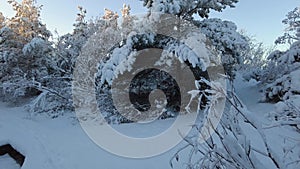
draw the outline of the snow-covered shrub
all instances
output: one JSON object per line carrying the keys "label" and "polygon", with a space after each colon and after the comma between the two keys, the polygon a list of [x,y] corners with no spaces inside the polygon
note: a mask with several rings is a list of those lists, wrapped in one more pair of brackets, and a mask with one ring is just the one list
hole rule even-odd
{"label": "snow-covered shrub", "polygon": [[2,91],[4,95],[6,100],[17,101],[20,96],[36,96],[39,92],[33,88],[32,81],[37,81],[43,84],[43,85],[47,83],[46,77],[54,71],[54,66],[55,64],[51,58],[51,56],[53,49],[50,43],[42,39],[37,37],[32,39],[29,43],[25,44],[22,49],[10,47],[10,44],[4,43],[3,50],[1,53],[1,56],[3,61],[1,65],[1,75]]}
{"label": "snow-covered shrub", "polygon": [[300,28],[300,20],[299,22],[300,17],[299,8],[297,8],[292,11],[288,13],[287,18],[283,21],[287,26],[287,31],[288,37],[284,36],[277,39],[276,43],[283,43],[287,39],[289,43],[293,42],[288,50],[282,52],[277,50],[270,54],[268,58],[269,62],[264,74],[262,74],[262,83],[267,84],[265,91],[265,96],[264,100],[269,101],[281,101],[289,99],[290,96],[295,95],[300,95],[299,90],[300,90],[298,81],[300,64],[300,43],[299,39],[300,35],[298,31]]}
{"label": "snow-covered shrub", "polygon": [[289,99],[289,96],[294,95],[298,95],[300,90],[298,81],[300,64],[300,40],[292,44],[288,50],[284,52],[279,51],[275,51],[267,58],[270,60],[268,64],[269,64],[264,72],[263,77],[261,77],[261,81],[266,84],[265,95],[264,101],[281,101]]}
{"label": "snow-covered shrub", "polygon": [[281,77],[274,79],[274,81],[269,84],[267,84],[264,91],[265,95],[266,96],[262,99],[265,101],[269,101],[274,102],[282,101],[290,99],[291,96],[300,94],[300,87],[299,89],[300,82],[299,80],[300,70],[296,70],[292,71],[288,74],[283,74],[282,77]]}
{"label": "snow-covered shrub", "polygon": [[299,39],[300,35],[299,33],[300,25],[300,15],[299,8],[296,8],[288,14],[286,19],[282,22],[288,25],[286,34],[278,39],[275,43],[283,43],[285,42],[292,43],[289,49],[285,51],[275,51],[268,57],[269,61],[268,65],[263,72],[260,79],[263,84],[265,84],[263,101],[272,102],[277,103],[276,110],[270,113],[270,117],[274,117],[273,120],[284,124],[288,123],[292,125],[299,123],[299,112],[298,110],[300,105],[298,104],[299,100],[298,98],[300,95],[300,82],[299,78],[300,74],[300,43]]}
{"label": "snow-covered shrub", "polygon": [[272,127],[273,126],[278,126],[282,125],[283,126],[287,125],[296,127],[296,128],[300,129],[300,96],[298,95],[293,95],[295,96],[291,96],[291,98],[285,101],[281,101],[275,104],[275,110],[269,113],[269,117],[271,121],[273,121]]}
{"label": "snow-covered shrub", "polygon": [[30,102],[26,107],[27,110],[33,115],[41,114],[45,114],[52,118],[55,118],[69,111],[73,111],[72,99],[71,92],[71,84],[68,79],[62,79],[57,77],[53,77],[48,79],[52,81],[52,83],[48,83],[47,86],[41,86],[41,84],[37,82],[32,82],[34,83],[34,87],[38,89],[42,92]]}
{"label": "snow-covered shrub", "polygon": [[275,64],[273,62],[274,68],[269,68],[268,73],[264,72],[267,77],[265,81],[267,84],[265,85],[263,101],[273,102],[277,103],[276,108],[270,115],[274,121],[279,122],[285,125],[289,124],[292,126],[297,126],[299,123],[300,112],[299,111],[300,107],[299,103],[300,89],[300,78],[299,80],[300,74],[300,64],[299,60],[300,56],[300,46],[295,46],[295,43],[288,51],[284,52],[275,52],[274,55],[279,54],[280,57],[276,59]]}
{"label": "snow-covered shrub", "polygon": [[[100,65],[100,69],[98,75],[101,88],[104,86],[111,86],[114,80],[118,75],[131,70],[133,65],[135,61],[135,50],[141,49],[154,48],[161,48],[167,50],[171,53],[177,53],[180,60],[187,63],[192,67],[199,70],[206,70],[206,66],[197,55],[191,55],[191,51],[183,49],[185,48],[183,44],[178,44],[167,37],[163,38],[153,34],[154,35],[148,34],[149,35],[141,34],[142,35],[129,36],[125,45],[119,48],[115,48],[107,61],[102,65]],[[144,84],[148,86],[156,86],[156,80],[158,79],[164,82],[161,86],[162,88],[166,89],[168,94],[176,95],[175,91],[169,91],[170,89],[174,89],[175,87],[171,78],[165,74],[163,77],[160,71],[159,75],[158,72],[153,72],[150,77],[145,78],[143,73],[136,83],[132,83],[133,90],[139,90],[139,85]],[[165,113],[161,118],[173,117],[176,107],[169,107]],[[117,113],[116,115],[120,122],[124,122],[122,116],[118,117]],[[168,102],[168,104],[176,105],[176,103],[172,103]],[[164,42],[169,41],[168,44]],[[124,60],[128,61],[126,64]],[[130,78],[126,80],[131,80]],[[115,113],[117,111],[112,111]],[[204,60],[208,58],[204,58]],[[144,81],[141,80],[144,79]]]}

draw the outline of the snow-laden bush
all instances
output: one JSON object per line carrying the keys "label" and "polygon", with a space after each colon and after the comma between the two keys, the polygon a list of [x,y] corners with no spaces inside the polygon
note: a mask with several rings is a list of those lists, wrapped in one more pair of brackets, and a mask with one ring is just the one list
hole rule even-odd
{"label": "snow-laden bush", "polygon": [[272,56],[273,62],[271,62],[269,66],[272,65],[272,67],[268,69],[264,72],[265,77],[262,78],[266,84],[264,90],[263,89],[264,94],[263,101],[272,102],[277,103],[275,111],[270,113],[270,117],[277,123],[279,122],[285,125],[289,124],[292,126],[297,126],[299,123],[300,112],[299,111],[300,107],[298,98],[300,95],[300,59],[300,46],[298,43],[294,43],[288,51],[284,52],[274,52]]}
{"label": "snow-laden bush", "polygon": [[270,114],[274,121],[279,122],[286,124],[288,123],[292,125],[299,123],[299,110],[300,106],[298,103],[298,98],[300,94],[300,82],[299,78],[300,74],[300,43],[299,39],[300,35],[298,31],[299,31],[300,27],[299,20],[300,19],[299,8],[297,8],[292,11],[288,13],[287,18],[283,21],[287,26],[287,33],[283,36],[277,39],[276,43],[281,43],[286,42],[291,43],[290,48],[285,51],[275,51],[268,57],[269,61],[267,66],[261,75],[261,82],[265,84],[263,101],[272,102],[277,103],[276,108],[277,109]]}
{"label": "snow-laden bush", "polygon": [[275,110],[269,113],[268,117],[273,121],[273,126],[285,126],[287,125],[295,127],[299,129],[300,129],[300,96],[298,95],[294,95],[290,97],[290,99],[276,103],[275,108]]}
{"label": "snow-laden bush", "polygon": [[269,101],[274,102],[282,101],[290,99],[291,96],[300,94],[300,87],[299,89],[300,82],[299,80],[300,70],[296,70],[292,71],[288,74],[283,74],[282,77],[281,77],[274,79],[274,81],[269,84],[267,84],[264,91],[265,95],[266,96],[262,99],[265,101]]}
{"label": "snow-laden bush", "polygon": [[268,56],[269,62],[267,67],[264,71],[261,78],[262,83],[267,84],[264,91],[265,95],[266,96],[262,99],[266,101],[271,101],[275,102],[282,101],[289,99],[293,95],[300,95],[299,80],[300,56],[300,41],[298,41],[293,43],[287,51],[283,52],[279,51],[275,51]]}
{"label": "snow-laden bush", "polygon": [[11,48],[2,52],[3,61],[2,65],[4,69],[2,69],[2,80],[1,78],[2,86],[2,90],[6,100],[12,101],[16,101],[22,96],[34,96],[39,93],[34,87],[31,81],[37,81],[43,84],[47,83],[46,77],[51,74],[54,69],[53,65],[55,64],[51,58],[51,54],[53,50],[50,43],[40,38],[33,38],[29,43],[25,44],[22,49],[16,48]]}
{"label": "snow-laden bush", "polygon": [[29,114],[34,115],[41,114],[46,115],[52,118],[56,118],[56,117],[60,116],[69,111],[73,111],[74,109],[72,103],[71,88],[71,84],[69,80],[70,79],[62,79],[55,77],[49,78],[52,82],[47,84],[46,86],[42,86],[41,84],[37,82],[33,82],[35,88],[42,92],[36,97],[27,105],[26,104],[26,109],[31,113]]}

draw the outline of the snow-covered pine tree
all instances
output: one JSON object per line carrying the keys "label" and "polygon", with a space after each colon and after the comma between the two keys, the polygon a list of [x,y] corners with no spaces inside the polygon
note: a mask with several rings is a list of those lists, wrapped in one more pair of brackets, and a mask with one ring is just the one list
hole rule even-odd
{"label": "snow-covered pine tree", "polygon": [[243,62],[243,58],[244,52],[249,50],[250,48],[247,40],[246,37],[237,32],[237,27],[233,22],[227,21],[223,21],[220,19],[212,18],[214,19],[205,19],[201,21],[196,21],[196,24],[200,29],[206,36],[210,41],[211,45],[215,47],[221,54],[221,58],[223,66],[227,75],[228,75],[233,78],[234,76],[234,72],[236,68],[237,65],[242,63]]}
{"label": "snow-covered pine tree", "polygon": [[217,0],[204,0],[206,1],[200,0],[142,0],[140,1],[144,1],[144,6],[145,6],[151,10],[149,11],[156,12],[160,12],[164,13],[173,14],[181,18],[189,20],[192,20],[194,14],[198,15],[203,18],[207,18],[211,10],[214,10],[220,12],[227,7],[234,7],[235,3],[239,2],[237,1],[239,0],[227,0],[223,1]]}
{"label": "snow-covered pine tree", "polygon": [[82,7],[78,6],[79,11],[76,18],[74,25],[73,23],[74,28],[72,33],[69,33],[59,37],[58,41],[56,44],[56,56],[58,67],[60,68],[63,75],[66,74],[70,77],[72,73],[76,62],[77,57],[80,53],[83,46],[86,42],[89,37],[93,32],[90,32],[90,24],[86,20],[86,15],[87,11]]}
{"label": "snow-covered pine tree", "polygon": [[38,6],[35,1],[36,0],[24,0],[20,3],[15,0],[8,0],[8,4],[9,3],[12,5],[13,9],[16,13],[14,17],[8,19],[7,22],[7,26],[13,30],[16,34],[16,38],[21,38],[17,40],[19,40],[25,42],[23,43],[28,43],[32,39],[35,37],[39,37],[43,38],[47,40],[51,35],[50,31],[47,30],[46,25],[41,22],[40,19],[40,11],[42,6]]}
{"label": "snow-covered pine tree", "polygon": [[[179,44],[170,38],[155,34],[154,27],[163,25],[154,25],[158,23],[152,20],[152,16],[145,16],[142,18],[135,18],[128,15],[129,11],[128,6],[124,5],[122,11],[123,22],[116,22],[117,14],[107,9],[103,18],[106,24],[105,28],[100,30],[93,35],[85,45],[82,50],[82,54],[79,66],[91,65],[95,65],[95,60],[99,60],[99,68],[97,73],[96,82],[99,96],[97,100],[106,117],[108,122],[126,122],[123,116],[118,116],[111,97],[110,88],[115,75],[124,73],[134,61],[134,54],[137,50],[147,48],[164,48],[172,50],[172,52],[177,53],[180,61],[188,63],[188,66],[193,67],[195,71],[198,71],[197,77],[200,76],[202,69],[204,72],[210,61],[209,54],[205,53],[206,48],[202,46],[204,43],[204,36],[200,33],[199,29],[193,29],[202,36],[194,36],[196,37],[186,35],[188,39],[183,39],[193,45],[201,43],[200,48],[205,48],[201,55],[204,55],[200,57],[195,56],[192,51],[182,44]],[[81,74],[81,68],[77,68],[76,74]],[[81,77],[84,79],[79,79],[84,83],[88,83],[83,80],[89,77]],[[82,100],[87,98],[78,98]],[[87,118],[94,118],[92,117],[84,117]],[[99,58],[93,58],[93,56],[97,57]]]}
{"label": "snow-covered pine tree", "polygon": [[287,25],[286,30],[286,31],[283,36],[279,37],[275,42],[276,44],[280,44],[287,43],[291,45],[293,42],[298,41],[300,40],[300,7],[297,7],[293,9],[295,10],[290,11],[286,16],[286,18],[281,22],[286,25]]}
{"label": "snow-covered pine tree", "polygon": [[121,10],[122,18],[122,22],[121,27],[123,28],[122,31],[123,31],[122,35],[126,36],[130,31],[134,30],[134,23],[133,23],[136,18],[134,16],[130,15],[130,11],[131,9],[130,5],[123,4],[123,8]]}
{"label": "snow-covered pine tree", "polygon": [[33,0],[23,0],[20,4],[19,2],[12,0],[7,1],[12,5],[13,9],[16,13],[14,17],[6,19],[5,25],[1,30],[2,43],[0,45],[1,61],[2,59],[1,70],[1,86],[3,90],[3,94],[8,96],[4,98],[15,102],[20,96],[34,96],[41,92],[34,87],[34,82],[37,80],[42,83],[42,79],[50,73],[52,61],[51,60],[50,54],[52,50],[51,43],[47,41],[51,34],[41,22],[40,19],[40,8]]}
{"label": "snow-covered pine tree", "polygon": [[107,27],[111,27],[117,29],[118,27],[117,18],[118,20],[119,16],[117,12],[113,12],[113,11],[106,8],[104,9],[105,11],[104,16],[102,18],[105,20],[106,24]]}
{"label": "snow-covered pine tree", "polygon": [[235,66],[241,62],[242,58],[243,51],[247,51],[249,48],[246,38],[237,32],[237,26],[233,22],[227,21],[223,21],[219,19],[214,19],[196,20],[193,16],[197,15],[203,18],[208,18],[210,10],[214,10],[220,12],[227,7],[236,7],[234,6],[239,0],[228,0],[226,1],[210,0],[203,1],[201,0],[151,0],[144,0],[144,6],[148,7],[150,12],[156,12],[172,14],[177,16],[183,19],[191,21],[195,23],[208,38],[212,44],[221,54],[222,59],[224,67],[226,72],[230,77],[234,78],[234,72]]}
{"label": "snow-covered pine tree", "polygon": [[43,93],[38,97],[28,106],[30,111],[34,113],[38,113],[41,112],[46,113],[52,117],[58,116],[68,111],[73,111],[72,98],[72,87],[73,73],[77,58],[80,55],[81,51],[89,37],[95,33],[98,29],[102,29],[104,22],[98,19],[89,21],[86,21],[86,15],[87,11],[82,7],[80,6],[78,7],[79,11],[74,24],[73,23],[74,28],[72,33],[69,33],[58,38],[58,40],[55,45],[54,53],[52,58],[56,64],[54,68],[56,72],[47,78],[50,80],[44,88]]}

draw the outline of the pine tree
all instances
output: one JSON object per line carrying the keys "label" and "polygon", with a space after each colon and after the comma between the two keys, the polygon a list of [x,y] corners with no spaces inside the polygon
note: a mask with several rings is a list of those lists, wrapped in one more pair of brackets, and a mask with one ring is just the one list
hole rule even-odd
{"label": "pine tree", "polygon": [[247,43],[246,38],[237,32],[237,26],[233,22],[227,21],[223,21],[219,19],[212,19],[196,20],[193,16],[197,15],[203,18],[208,18],[210,11],[213,10],[220,12],[227,7],[236,7],[234,6],[239,0],[226,0],[228,1],[210,0],[203,1],[201,0],[144,0],[144,6],[148,7],[150,12],[157,12],[171,14],[175,15],[183,19],[188,20],[195,23],[202,31],[207,37],[213,46],[221,53],[221,59],[226,72],[231,78],[234,78],[234,71],[236,68],[237,64],[241,63],[242,59],[242,52],[248,50],[249,46]]}
{"label": "pine tree", "polygon": [[176,15],[184,19],[192,19],[194,14],[198,15],[203,18],[207,18],[210,12],[210,10],[214,10],[220,12],[228,6],[229,7],[234,7],[234,4],[238,2],[238,0],[228,0],[224,1],[216,0],[204,0],[206,1],[200,0],[140,0],[145,2],[143,4],[153,12],[160,12],[172,14]]}
{"label": "pine tree", "polygon": [[281,22],[287,26],[284,35],[278,38],[275,42],[277,44],[282,44],[287,43],[291,45],[293,42],[298,41],[300,40],[300,7],[296,7],[295,9],[291,11],[287,14],[285,19]]}
{"label": "pine tree", "polygon": [[51,73],[52,65],[53,65],[51,57],[53,49],[52,50],[51,44],[48,40],[51,34],[41,22],[40,19],[40,8],[42,7],[36,5],[35,1],[31,0],[24,0],[20,3],[14,0],[7,1],[12,5],[13,9],[16,13],[12,18],[7,18],[4,26],[1,30],[0,35],[2,39],[2,43],[0,43],[0,56],[2,61],[1,66],[1,78],[0,80],[2,89],[6,99],[13,101],[15,101],[22,96],[34,96],[40,93],[39,89],[35,85],[37,80],[40,83],[46,83],[44,77]]}
{"label": "pine tree", "polygon": [[249,50],[249,45],[246,38],[238,32],[237,31],[237,27],[233,22],[227,21],[223,21],[220,19],[212,18],[214,19],[205,19],[201,21],[196,22],[197,25],[210,41],[211,45],[215,47],[221,54],[221,59],[226,73],[232,78],[234,77],[236,66],[242,62],[242,58],[243,52]]}
{"label": "pine tree", "polygon": [[42,6],[37,6],[35,1],[33,0],[24,0],[20,3],[19,3],[15,0],[8,0],[8,4],[9,3],[12,5],[13,9],[16,13],[14,17],[10,18],[7,22],[7,26],[15,32],[17,37],[21,39],[18,39],[26,43],[28,42],[35,37],[40,37],[44,39],[48,39],[50,37],[51,33],[47,30],[45,25],[41,23],[40,18],[40,11]]}
{"label": "pine tree", "polygon": [[102,17],[106,22],[106,26],[108,27],[117,28],[118,26],[117,20],[119,17],[118,13],[117,12],[113,12],[113,11],[106,8],[104,9],[105,11],[105,13],[103,17]]}

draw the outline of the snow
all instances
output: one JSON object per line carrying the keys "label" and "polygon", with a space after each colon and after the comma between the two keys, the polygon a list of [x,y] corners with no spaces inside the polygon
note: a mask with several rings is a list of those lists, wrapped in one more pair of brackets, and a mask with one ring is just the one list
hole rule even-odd
{"label": "snow", "polygon": [[[134,159],[117,156],[110,153],[97,146],[86,134],[82,129],[72,114],[67,114],[55,119],[49,119],[43,116],[31,116],[21,107],[12,108],[2,102],[0,105],[0,144],[4,144],[9,143],[19,151],[26,156],[25,162],[22,169],[70,169],[99,168],[114,169],[118,168],[129,169],[133,168],[154,169],[166,169],[171,168],[169,162],[171,158],[177,151],[177,150],[185,145],[184,141],[166,153],[150,158]],[[274,105],[259,103],[259,89],[256,81],[244,82],[238,75],[238,79],[235,84],[238,94],[241,96],[242,100],[249,109],[252,115],[262,127],[268,126],[269,122],[265,115],[274,109]],[[125,124],[112,126],[118,131],[128,135],[142,138],[157,134],[172,125],[173,119],[167,120],[160,120],[150,124]],[[297,133],[287,127],[274,128],[266,129],[266,138],[272,149],[278,156],[277,158],[282,159],[284,155],[289,156],[289,154],[284,152],[282,148],[286,146],[291,147],[294,145],[292,141],[285,138],[299,138]],[[252,129],[248,123],[244,123],[242,128],[249,141],[244,143],[245,139],[239,139],[245,146],[249,144],[257,150],[265,153],[266,151],[263,147],[263,141],[258,132]],[[229,137],[225,140],[228,150],[235,154],[234,158],[242,162],[248,168],[250,164],[241,147],[236,144],[231,144],[236,141]],[[259,167],[261,163],[268,168],[273,168],[275,167],[269,159],[259,153],[251,154],[257,159],[256,166]],[[189,153],[186,149],[179,157],[179,162],[173,163],[173,167],[178,169],[185,168]],[[17,168],[11,159],[7,156],[0,156],[0,163],[1,167],[5,166],[13,168]],[[297,156],[290,156],[291,159],[297,159]]]}
{"label": "snow", "polygon": [[[19,151],[26,156],[25,162],[22,169],[71,169],[69,168],[80,169],[88,168],[92,169],[101,167],[109,169],[122,168],[126,169],[135,168],[155,169],[170,168],[169,163],[170,157],[174,154],[176,149],[170,151],[166,153],[152,158],[140,159],[130,159],[117,156],[109,153],[99,147],[90,140],[81,128],[79,124],[73,119],[71,115],[58,118],[54,120],[49,120],[43,117],[30,118],[22,107],[16,108],[11,108],[2,103],[0,111],[1,116],[0,121],[0,143],[10,143]],[[117,126],[118,130],[124,131],[133,135],[143,137],[145,136],[145,131],[151,130],[150,134],[160,133],[162,127],[168,127],[172,121],[166,121],[166,123],[159,122],[155,127],[151,125],[141,130],[139,125],[127,125]],[[178,168],[182,168],[183,166],[179,164]]]}
{"label": "snow", "polygon": [[1,157],[0,158],[0,166],[6,169],[20,169],[20,167],[9,155],[5,155]]}
{"label": "snow", "polygon": [[[85,21],[86,11],[80,6],[73,33],[62,36],[57,42],[47,41],[51,34],[39,20],[39,8],[33,5],[33,0],[23,2],[19,11],[17,1],[10,1],[17,13],[16,17],[9,19],[0,32],[1,54],[1,86],[3,90],[1,97],[13,104],[23,95],[32,103],[26,106],[30,112],[26,112],[26,107],[14,107],[0,102],[0,145],[10,144],[26,157],[22,169],[63,169],[104,168],[109,169],[122,168],[126,169],[139,168],[147,169],[188,168],[283,168],[289,169],[300,168],[300,145],[299,141],[300,117],[300,69],[300,43],[299,39],[300,29],[293,17],[299,17],[299,7],[289,13],[283,23],[291,26],[285,35],[276,41],[280,43],[287,40],[294,42],[286,52],[275,51],[271,54],[268,62],[247,67],[258,73],[254,74],[260,82],[254,80],[244,81],[239,71],[234,71],[243,60],[242,54],[253,55],[250,42],[237,31],[237,27],[233,22],[216,19],[193,19],[196,15],[206,18],[210,10],[221,11],[227,7],[232,7],[239,0],[184,0],[143,0],[150,13],[142,17],[128,15],[131,7],[124,5],[122,11],[123,22],[118,22],[118,14],[106,8],[103,20]],[[203,80],[204,84],[212,84],[211,88],[204,91],[192,90],[188,92],[191,100],[182,97],[184,101],[188,101],[187,112],[197,96],[199,102],[207,92],[213,95],[208,97],[210,105],[196,118],[192,111],[188,114],[180,114],[176,119],[168,119],[126,124],[98,124],[96,109],[91,116],[87,110],[94,109],[89,104],[93,102],[94,88],[86,92],[85,87],[94,85],[95,78],[100,81],[101,92],[107,92],[106,87],[113,88],[112,83],[117,81],[117,77],[135,69],[134,64],[138,62],[138,49],[150,45],[164,49],[161,56],[154,65],[162,67],[167,65],[170,74],[172,73],[173,57],[181,62],[188,62],[194,67],[200,67],[204,72],[214,66],[222,64],[230,80],[236,77],[232,90],[223,89],[220,84]],[[89,105],[81,109],[84,116],[76,116],[73,112],[71,97],[71,79],[73,79],[75,92],[79,97],[72,100]],[[8,154],[0,156],[0,169],[21,168]],[[214,105],[227,98],[222,120],[217,110],[223,105]],[[90,128],[99,130],[88,131],[84,123],[80,121],[94,121]],[[99,106],[107,104],[113,107],[113,103],[107,98],[99,101]],[[100,146],[96,139],[107,143],[112,147]],[[260,101],[263,94],[265,101],[273,101],[277,104],[264,103]],[[187,128],[189,133],[178,129],[177,122],[180,127]],[[33,88],[42,92],[31,95]],[[196,22],[179,22],[178,18]],[[99,74],[94,78],[97,63]],[[114,116],[107,115],[111,120],[118,121]],[[291,34],[296,36],[293,40],[286,36]],[[164,16],[161,12],[172,15],[177,17]],[[152,66],[144,57],[144,63]],[[156,104],[159,108],[163,110],[164,106]],[[163,141],[156,140],[164,135]],[[195,83],[199,90],[200,82]],[[254,69],[264,66],[263,70]],[[83,82],[83,86],[75,86]],[[20,100],[20,104],[28,101]],[[108,114],[116,112],[108,110]],[[55,78],[66,79],[61,81]],[[200,103],[197,108],[200,112]],[[150,113],[156,114],[151,109]],[[116,153],[119,149],[122,153]],[[132,152],[139,154],[134,156]]]}
{"label": "snow", "polygon": [[6,154],[7,155],[0,156],[0,164],[1,168],[6,169],[20,169],[20,167],[10,156]]}
{"label": "snow", "polygon": [[[280,112],[283,108],[283,103],[280,102],[276,104],[266,103],[261,102],[262,93],[260,91],[260,87],[258,81],[252,80],[249,82],[244,81],[241,77],[241,74],[237,74],[237,79],[234,84],[237,91],[237,93],[246,106],[252,118],[254,118],[257,124],[262,127],[262,128],[257,131],[252,128],[248,125],[244,125],[243,127],[247,132],[246,134],[250,140],[252,147],[260,151],[266,151],[263,145],[263,141],[258,132],[264,132],[266,135],[267,144],[268,142],[271,146],[271,152],[276,155],[276,159],[282,163],[280,165],[286,164],[288,163],[282,159],[287,159],[297,161],[297,153],[292,155],[286,152],[287,147],[291,146],[295,146],[295,151],[299,151],[300,146],[296,143],[299,137],[299,132],[295,130],[288,126],[283,126],[273,124],[269,117],[270,113],[280,109]],[[274,164],[268,159],[264,156],[257,152],[256,158],[260,159],[259,162],[263,161],[268,168],[275,168]],[[285,166],[282,168],[293,168],[293,166]],[[294,165],[299,167],[299,164]],[[286,156],[290,156],[288,159]]]}

